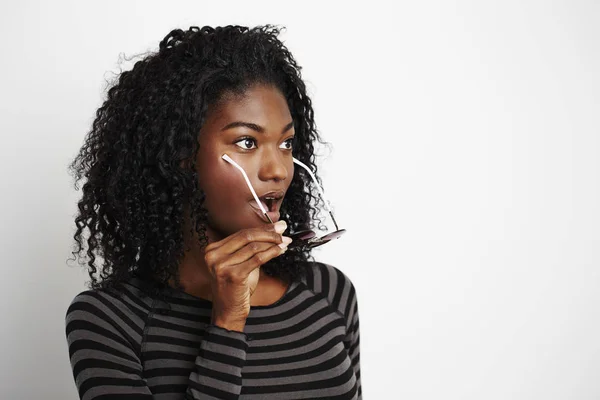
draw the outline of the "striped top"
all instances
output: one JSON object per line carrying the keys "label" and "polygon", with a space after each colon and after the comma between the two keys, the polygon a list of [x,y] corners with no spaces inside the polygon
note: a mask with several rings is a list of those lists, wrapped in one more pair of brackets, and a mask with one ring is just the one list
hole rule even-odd
{"label": "striped top", "polygon": [[137,278],[130,279],[122,290],[87,290],[75,296],[66,313],[66,333],[74,379],[81,399],[313,399],[362,399],[360,372],[358,304],[354,285],[346,275],[332,265],[312,261],[306,278],[292,283],[281,299],[269,306],[252,306],[243,332],[231,331],[211,324],[211,302],[172,288],[164,288],[162,298],[152,298],[142,290],[144,283]]}

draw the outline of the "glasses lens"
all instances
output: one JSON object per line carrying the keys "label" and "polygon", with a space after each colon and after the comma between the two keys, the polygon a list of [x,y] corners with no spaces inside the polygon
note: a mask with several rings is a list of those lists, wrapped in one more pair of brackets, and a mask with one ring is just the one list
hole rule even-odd
{"label": "glasses lens", "polygon": [[319,238],[315,238],[308,240],[308,246],[311,248],[317,247],[322,245],[330,241],[338,238],[343,235],[346,231],[345,229],[341,229],[341,230],[336,231]]}
{"label": "glasses lens", "polygon": [[289,244],[288,248],[292,248],[300,246],[307,244],[308,240],[316,236],[316,232],[315,232],[311,230],[303,230],[290,234],[289,236],[292,240],[293,241]]}
{"label": "glasses lens", "polygon": [[290,235],[293,240],[287,248],[291,248],[305,245],[311,248],[317,247],[322,245],[330,241],[338,238],[346,232],[345,228],[337,231],[330,233],[322,237],[315,238],[316,234],[314,231],[308,230],[298,232]]}
{"label": "glasses lens", "polygon": [[322,238],[320,239],[329,241],[331,240],[336,239],[343,235],[346,231],[345,229],[340,229],[340,230],[330,233],[322,237]]}
{"label": "glasses lens", "polygon": [[330,241],[331,240],[324,240],[321,238],[318,239],[309,243],[308,246],[310,248],[314,248],[322,245]]}
{"label": "glasses lens", "polygon": [[293,240],[307,240],[316,236],[315,232],[311,230],[301,230],[303,231],[296,232],[290,235],[289,237]]}

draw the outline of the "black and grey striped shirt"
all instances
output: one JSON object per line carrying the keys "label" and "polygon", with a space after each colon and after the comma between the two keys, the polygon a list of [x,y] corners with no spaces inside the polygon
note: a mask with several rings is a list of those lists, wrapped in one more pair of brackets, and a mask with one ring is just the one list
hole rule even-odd
{"label": "black and grey striped shirt", "polygon": [[66,314],[66,332],[74,378],[81,399],[361,399],[358,304],[354,285],[346,275],[331,265],[313,262],[306,279],[291,284],[283,297],[271,306],[252,306],[243,332],[230,331],[211,324],[211,302],[171,288],[165,289],[163,300],[149,297],[141,288],[142,282],[134,277],[121,291],[87,290],[76,296]]}

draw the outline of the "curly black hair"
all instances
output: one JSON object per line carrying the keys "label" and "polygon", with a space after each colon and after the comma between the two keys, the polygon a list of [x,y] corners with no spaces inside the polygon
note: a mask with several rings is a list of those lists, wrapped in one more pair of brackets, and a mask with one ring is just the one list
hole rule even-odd
{"label": "curly black hair", "polygon": [[[217,104],[229,95],[239,95],[255,84],[266,84],[276,87],[285,97],[294,122],[295,136],[293,155],[311,168],[320,184],[314,153],[315,140],[326,145],[317,132],[312,105],[300,72],[301,68],[281,41],[277,37],[282,29],[270,24],[253,28],[232,25],[223,27],[191,27],[186,31],[174,29],[159,43],[159,50],[136,62],[131,70],[122,72],[108,90],[106,99],[97,111],[91,128],[78,154],[68,167],[75,179],[75,190],[82,177],[86,178],[75,221],[77,229],[73,237],[77,243],[72,254],[83,259],[90,277],[89,289],[113,288],[136,275],[154,283],[154,287],[164,286],[172,278],[180,288],[178,266],[184,255],[184,230],[185,222],[197,232],[202,248],[207,244],[206,230],[207,212],[203,205],[205,194],[199,187],[196,166],[199,134],[209,106]],[[286,234],[304,229],[313,229],[317,220],[319,229],[324,229],[318,210],[322,201],[317,195],[310,176],[301,168],[295,168],[294,176],[281,207],[281,215],[288,223]],[[308,261],[314,261],[308,247],[293,248],[262,266],[263,273],[289,281],[301,279]],[[84,234],[85,227],[89,230],[86,250]],[[100,266],[95,266],[98,255],[103,260]]]}

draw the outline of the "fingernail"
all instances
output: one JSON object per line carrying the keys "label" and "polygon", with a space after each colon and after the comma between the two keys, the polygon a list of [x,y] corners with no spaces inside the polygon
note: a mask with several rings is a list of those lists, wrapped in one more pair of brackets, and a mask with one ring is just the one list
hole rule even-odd
{"label": "fingernail", "polygon": [[280,220],[274,224],[275,228],[275,231],[280,234],[284,232],[287,227],[287,223],[283,220]]}
{"label": "fingernail", "polygon": [[286,248],[292,241],[293,240],[289,237],[285,236],[282,237],[283,242],[277,245],[282,248]]}

